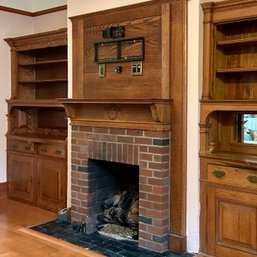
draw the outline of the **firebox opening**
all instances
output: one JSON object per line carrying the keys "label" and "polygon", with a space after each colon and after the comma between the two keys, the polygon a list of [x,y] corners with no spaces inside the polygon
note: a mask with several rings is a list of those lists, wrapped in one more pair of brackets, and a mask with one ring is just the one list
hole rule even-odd
{"label": "firebox opening", "polygon": [[93,205],[96,227],[100,233],[117,238],[125,239],[138,239],[138,227],[139,205],[139,166],[121,163],[89,159],[88,164],[88,172],[93,175],[92,179],[92,183],[90,183],[90,191],[96,193]]}

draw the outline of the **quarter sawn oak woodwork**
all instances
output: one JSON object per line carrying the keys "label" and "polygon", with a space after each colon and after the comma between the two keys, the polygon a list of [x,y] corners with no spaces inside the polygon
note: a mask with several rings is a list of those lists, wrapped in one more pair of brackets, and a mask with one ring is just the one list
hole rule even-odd
{"label": "quarter sawn oak woodwork", "polygon": [[8,106],[7,156],[8,158],[8,170],[7,174],[8,192],[8,197],[18,200],[49,210],[57,212],[66,206],[67,192],[67,148],[66,144],[67,132],[67,122],[64,107],[55,99],[61,97],[67,97],[67,29],[61,29],[59,30],[14,38],[9,38],[5,40],[11,46],[12,76],[11,99],[7,100]]}
{"label": "quarter sawn oak woodwork", "polygon": [[240,143],[237,138],[237,127],[243,124],[236,124],[237,115],[252,113],[257,113],[257,74],[256,65],[257,43],[256,39],[257,33],[256,27],[257,21],[257,1],[247,1],[231,0],[216,3],[212,2],[203,4],[204,18],[204,41],[203,92],[201,102],[200,135],[200,151],[201,169],[200,173],[201,193],[200,244],[200,252],[198,256],[211,256],[222,257],[226,256],[243,257],[252,257],[257,256],[257,185],[255,181],[257,173],[257,144]]}
{"label": "quarter sawn oak woodwork", "polygon": [[[170,171],[170,225],[169,248],[177,252],[184,252],[186,248],[186,101],[186,20],[187,0],[155,0],[137,4],[88,14],[71,17],[72,24],[73,58],[73,99],[61,99],[60,102],[64,104],[73,125],[96,127],[126,128],[159,131],[171,130],[171,143],[172,147],[170,156],[171,160]],[[125,38],[144,37],[145,51],[142,76],[131,76],[131,66],[130,62],[118,63],[106,63],[105,77],[99,77],[98,64],[94,62],[94,43],[105,41],[102,37],[102,30],[111,26],[125,26]],[[119,74],[114,72],[116,65],[121,65],[123,71]],[[97,110],[93,119],[92,110]]]}

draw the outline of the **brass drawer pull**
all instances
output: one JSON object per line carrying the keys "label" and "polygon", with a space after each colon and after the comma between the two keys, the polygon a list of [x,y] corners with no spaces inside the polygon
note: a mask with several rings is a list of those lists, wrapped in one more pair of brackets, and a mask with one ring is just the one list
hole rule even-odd
{"label": "brass drawer pull", "polygon": [[220,170],[215,170],[214,169],[213,174],[216,178],[220,178],[224,177],[226,173],[224,172],[226,171]]}
{"label": "brass drawer pull", "polygon": [[13,145],[12,147],[13,149],[17,149],[19,147],[17,145]]}
{"label": "brass drawer pull", "polygon": [[61,150],[57,150],[54,152],[58,155],[59,155],[63,152]]}
{"label": "brass drawer pull", "polygon": [[247,178],[249,182],[253,183],[257,183],[257,176],[251,175],[250,174]]}

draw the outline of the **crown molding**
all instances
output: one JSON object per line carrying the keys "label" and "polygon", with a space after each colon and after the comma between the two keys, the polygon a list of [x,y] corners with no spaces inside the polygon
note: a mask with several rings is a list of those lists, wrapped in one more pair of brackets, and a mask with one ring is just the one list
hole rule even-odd
{"label": "crown molding", "polygon": [[18,9],[2,6],[0,4],[0,11],[3,11],[18,14],[27,16],[31,17],[35,17],[43,15],[48,14],[65,10],[67,10],[67,5],[64,5],[56,7],[43,10],[35,12],[31,12]]}

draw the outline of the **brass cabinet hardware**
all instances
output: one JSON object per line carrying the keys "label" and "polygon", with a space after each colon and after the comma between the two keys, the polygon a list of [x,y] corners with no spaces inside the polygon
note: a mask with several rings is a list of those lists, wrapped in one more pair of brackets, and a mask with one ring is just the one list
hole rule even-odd
{"label": "brass cabinet hardware", "polygon": [[57,150],[54,152],[58,155],[59,155],[63,152],[61,150]]}
{"label": "brass cabinet hardware", "polygon": [[30,151],[31,150],[31,146],[25,146],[25,150]]}
{"label": "brass cabinet hardware", "polygon": [[253,183],[257,183],[257,176],[251,175],[250,174],[247,178],[249,182]]}
{"label": "brass cabinet hardware", "polygon": [[214,169],[213,174],[216,178],[221,178],[225,176],[226,175],[225,171],[221,170],[215,170]]}

